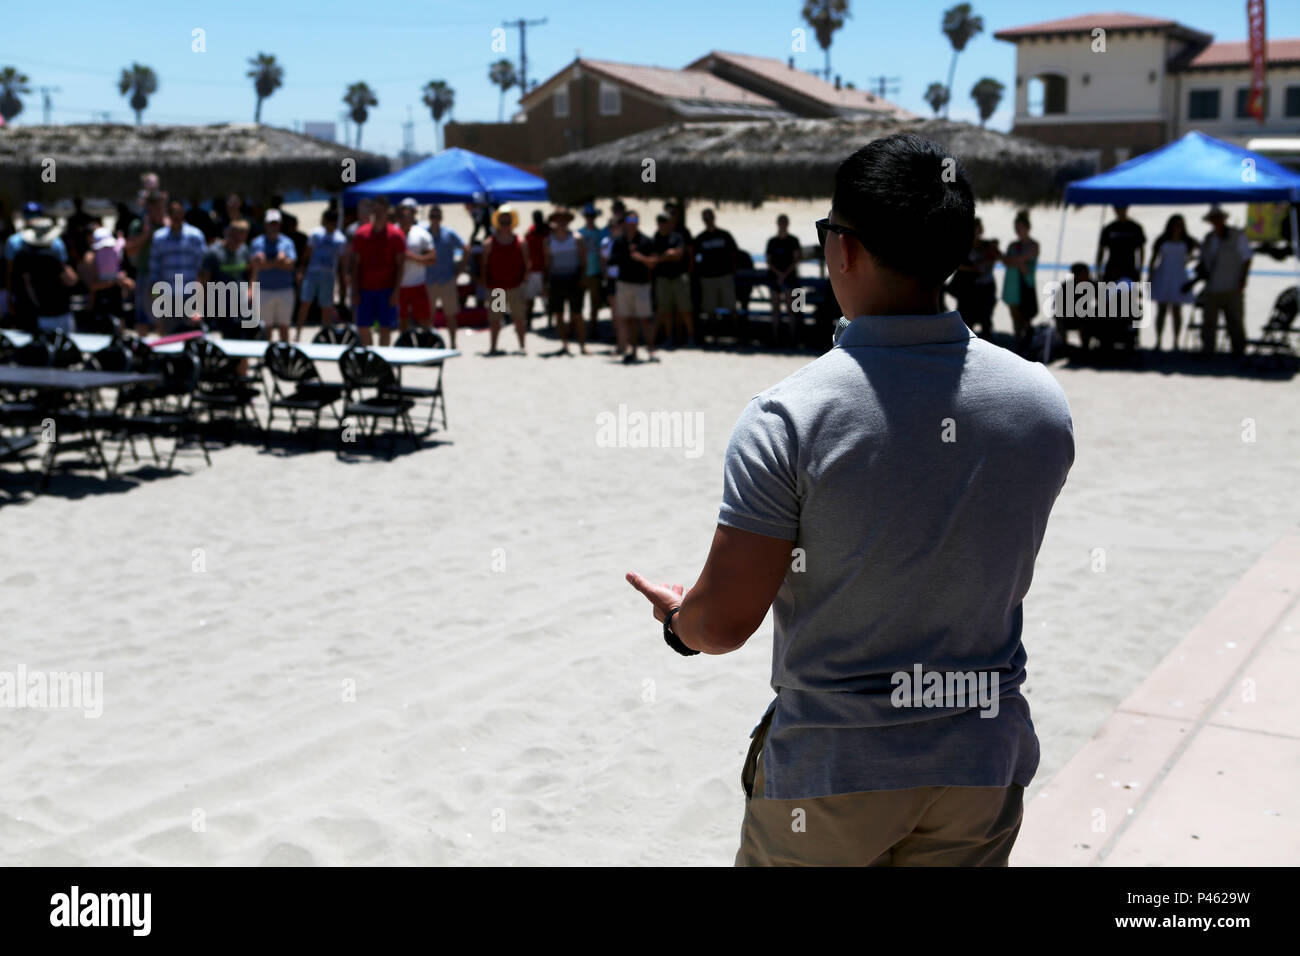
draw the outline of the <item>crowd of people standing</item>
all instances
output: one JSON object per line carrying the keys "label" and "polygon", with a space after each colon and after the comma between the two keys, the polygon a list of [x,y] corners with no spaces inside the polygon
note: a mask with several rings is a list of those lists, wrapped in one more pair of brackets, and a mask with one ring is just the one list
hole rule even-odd
{"label": "crowd of people standing", "polygon": [[[1222,314],[1233,354],[1243,355],[1246,343],[1244,320],[1244,292],[1253,251],[1243,230],[1229,225],[1226,212],[1215,204],[1203,218],[1211,227],[1199,243],[1189,232],[1183,215],[1171,215],[1146,257],[1147,238],[1140,224],[1131,219],[1125,206],[1114,206],[1114,219],[1101,229],[1095,264],[1073,263],[1069,271],[1075,287],[1087,282],[1128,283],[1149,282],[1150,305],[1155,307],[1156,350],[1162,347],[1167,319],[1172,327],[1171,349],[1178,350],[1184,321],[1183,308],[1198,303],[1197,282],[1205,282],[1198,299],[1204,314],[1201,338],[1201,352],[1210,353],[1216,349],[1219,320]],[[998,300],[994,270],[999,262],[1005,267],[1000,299],[1007,307],[1017,345],[1023,345],[1032,333],[1033,321],[1040,311],[1037,277],[1041,248],[1032,236],[1029,212],[1021,209],[1014,221],[1016,237],[1003,252],[996,239],[987,239],[978,217],[969,257],[959,267],[945,289],[972,330],[986,338],[993,333],[993,317]]]}

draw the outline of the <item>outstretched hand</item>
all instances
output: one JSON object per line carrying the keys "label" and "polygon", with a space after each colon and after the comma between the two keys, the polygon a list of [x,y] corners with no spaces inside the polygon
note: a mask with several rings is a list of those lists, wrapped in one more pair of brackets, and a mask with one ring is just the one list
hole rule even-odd
{"label": "outstretched hand", "polygon": [[670,610],[682,603],[684,589],[683,585],[654,584],[636,572],[627,572],[626,580],[649,600],[653,607],[655,620],[662,622]]}

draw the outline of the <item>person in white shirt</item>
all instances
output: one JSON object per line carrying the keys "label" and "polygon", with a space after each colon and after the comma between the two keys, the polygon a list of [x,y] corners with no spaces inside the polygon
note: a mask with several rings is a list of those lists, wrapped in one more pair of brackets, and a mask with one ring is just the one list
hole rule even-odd
{"label": "person in white shirt", "polygon": [[417,222],[418,204],[414,198],[405,198],[399,205],[399,226],[406,236],[407,244],[399,295],[398,309],[399,329],[404,332],[412,321],[427,327],[432,322],[432,312],[425,280],[426,267],[433,265],[436,259],[436,252],[431,234]]}

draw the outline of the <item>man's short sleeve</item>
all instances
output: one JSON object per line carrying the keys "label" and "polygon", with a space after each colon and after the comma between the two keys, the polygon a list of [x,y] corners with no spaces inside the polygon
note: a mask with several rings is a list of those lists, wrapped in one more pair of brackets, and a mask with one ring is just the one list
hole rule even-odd
{"label": "man's short sleeve", "polygon": [[719,524],[784,540],[797,540],[799,525],[799,507],[794,430],[789,421],[774,404],[760,396],[749,403],[734,426],[725,457],[723,498],[718,519]]}

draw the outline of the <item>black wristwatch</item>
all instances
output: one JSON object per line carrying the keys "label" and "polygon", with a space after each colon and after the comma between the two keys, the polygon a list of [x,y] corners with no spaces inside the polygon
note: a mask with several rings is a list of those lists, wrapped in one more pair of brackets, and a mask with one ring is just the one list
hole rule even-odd
{"label": "black wristwatch", "polygon": [[665,617],[663,624],[664,639],[668,646],[682,656],[693,656],[699,654],[699,651],[687,647],[671,629],[671,621],[680,609],[680,605],[670,609]]}

